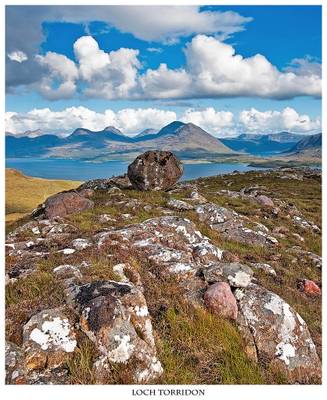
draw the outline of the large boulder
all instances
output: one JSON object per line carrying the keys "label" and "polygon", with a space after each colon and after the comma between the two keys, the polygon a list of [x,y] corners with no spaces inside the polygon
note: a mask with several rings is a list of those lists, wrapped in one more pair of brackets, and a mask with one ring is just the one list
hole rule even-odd
{"label": "large boulder", "polygon": [[213,313],[218,316],[232,319],[236,321],[238,312],[237,303],[235,297],[234,297],[230,287],[226,282],[217,282],[208,288],[204,295],[204,301],[207,308]]}
{"label": "large boulder", "polygon": [[319,380],[321,373],[321,363],[307,325],[300,315],[293,310],[290,305],[277,295],[258,285],[254,284],[250,284],[247,288],[236,290],[235,295],[238,302],[240,316],[244,319],[244,323],[239,326],[247,339],[252,335],[253,346],[256,350],[258,360],[268,365],[273,369],[277,371],[283,371],[291,382],[299,382],[303,383],[308,382],[313,379]]}
{"label": "large boulder", "polygon": [[76,191],[68,191],[66,192],[62,192],[49,197],[45,202],[34,211],[34,216],[42,216],[46,218],[63,217],[72,214],[80,212],[94,207],[94,202],[91,200],[83,196]]}
{"label": "large boulder", "polygon": [[183,173],[183,165],[175,156],[172,152],[166,151],[148,151],[137,157],[128,167],[128,176],[134,188],[144,191],[155,190],[168,190],[176,183]]}

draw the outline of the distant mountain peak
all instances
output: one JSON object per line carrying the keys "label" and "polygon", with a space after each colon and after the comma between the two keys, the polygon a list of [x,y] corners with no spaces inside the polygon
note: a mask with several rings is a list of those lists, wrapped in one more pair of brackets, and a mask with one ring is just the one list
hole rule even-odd
{"label": "distant mountain peak", "polygon": [[119,135],[123,135],[123,133],[118,129],[113,126],[107,126],[103,131],[114,133]]}

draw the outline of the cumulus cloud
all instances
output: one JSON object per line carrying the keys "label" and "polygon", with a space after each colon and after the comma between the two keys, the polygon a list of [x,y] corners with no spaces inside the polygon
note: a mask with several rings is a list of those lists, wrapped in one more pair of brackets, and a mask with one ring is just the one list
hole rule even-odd
{"label": "cumulus cloud", "polygon": [[7,54],[7,55],[10,60],[13,61],[20,63],[21,63],[28,60],[28,56],[22,51],[13,51]]}
{"label": "cumulus cloud", "polygon": [[34,57],[44,39],[43,22],[64,22],[83,23],[85,27],[85,32],[89,32],[88,26],[91,21],[102,21],[108,24],[109,28],[113,26],[122,31],[131,33],[136,37],[144,40],[170,43],[174,43],[181,37],[199,33],[218,34],[221,38],[225,38],[244,29],[244,25],[252,19],[242,16],[236,12],[202,11],[199,6],[183,6],[179,7],[165,6],[150,7],[146,6],[68,6],[6,6],[6,51],[10,54],[18,49],[25,53],[30,61],[26,63],[21,63],[20,67],[7,64],[6,84],[9,91],[22,84],[30,84],[40,80],[43,72],[35,61]]}
{"label": "cumulus cloud", "polygon": [[[37,86],[40,93],[46,98],[50,100],[54,100],[70,98],[75,94],[76,88],[76,80],[78,79],[79,73],[78,69],[73,61],[63,55],[52,52],[47,52],[45,56],[36,55],[37,62],[48,69],[48,74],[41,79]],[[59,84],[56,86],[59,81]]]}
{"label": "cumulus cloud", "polygon": [[217,136],[228,136],[235,133],[234,127],[234,116],[232,112],[228,111],[216,111],[213,107],[209,107],[203,110],[197,110],[189,109],[185,111],[181,119],[184,122],[190,122],[195,124],[199,126],[205,130]]}
{"label": "cumulus cloud", "polygon": [[[77,63],[60,54],[49,52],[44,56],[37,56],[38,63],[49,69],[50,76],[45,76],[41,81],[40,92],[49,99],[67,98],[74,95],[78,81],[83,83],[83,95],[89,97],[111,99],[171,99],[214,98],[248,96],[279,99],[289,99],[298,96],[310,96],[319,97],[321,93],[321,77],[315,68],[308,69],[307,65],[301,64],[300,73],[289,71],[281,72],[261,54],[246,58],[236,53],[232,46],[222,42],[215,38],[203,35],[197,35],[186,46],[185,50],[186,62],[184,68],[170,69],[167,64],[163,63],[156,69],[147,69],[144,73],[140,72],[141,64],[138,58],[139,51],[134,49],[122,48],[116,51],[106,52],[101,49],[95,39],[90,36],[80,37],[74,44],[74,50]],[[54,79],[59,79],[60,84],[58,89],[51,89],[51,84]]]}
{"label": "cumulus cloud", "polygon": [[280,111],[259,111],[254,108],[242,111],[239,116],[239,122],[241,126],[246,132],[259,133],[271,133],[286,130],[286,131],[302,133],[320,130],[321,128],[321,122],[319,118],[312,119],[307,114],[300,115],[294,108],[287,107]]}
{"label": "cumulus cloud", "polygon": [[284,70],[288,72],[293,72],[297,74],[298,75],[304,75],[302,76],[311,75],[315,75],[321,77],[322,75],[322,66],[320,62],[314,58],[308,55],[306,57],[302,58],[294,58]]}
{"label": "cumulus cloud", "polygon": [[321,129],[321,122],[319,118],[311,118],[307,115],[301,115],[295,110],[288,107],[281,111],[259,111],[254,108],[242,111],[237,118],[230,111],[218,110],[211,107],[200,110],[188,109],[178,116],[174,111],[155,108],[130,108],[122,109],[116,112],[110,109],[99,112],[80,106],[67,108],[61,111],[53,111],[48,108],[34,109],[26,113],[7,112],[5,118],[6,131],[15,134],[20,134],[26,131],[40,130],[44,133],[50,133],[60,135],[67,135],[77,128],[81,127],[95,131],[101,131],[107,126],[113,126],[119,129],[124,133],[132,136],[147,128],[160,129],[164,126],[176,120],[180,120],[186,123],[191,122],[201,127],[216,137],[236,136],[241,133],[255,133],[266,134],[286,130],[291,132],[310,133],[315,132]]}
{"label": "cumulus cloud", "polygon": [[68,134],[77,128],[81,127],[95,131],[103,130],[106,126],[114,126],[127,134],[136,134],[146,128],[151,128],[158,129],[177,119],[176,113],[172,111],[163,110],[152,108],[140,109],[123,109],[117,112],[107,108],[103,113],[94,111],[82,106],[77,107],[70,107],[60,111],[53,111],[48,108],[38,109],[34,109],[26,113],[7,112],[5,120],[6,131],[15,134],[19,134],[29,130],[35,130],[39,129],[45,133],[50,133],[62,135]]}
{"label": "cumulus cloud", "polygon": [[315,73],[299,74],[292,72],[281,72],[262,55],[258,54],[251,57],[245,58],[237,54],[232,46],[222,42],[213,37],[202,35],[197,35],[186,46],[185,52],[186,58],[186,64],[183,69],[175,70],[170,70],[164,65],[155,70],[149,70],[140,78],[141,86],[145,96],[149,95],[154,98],[171,98],[171,89],[167,81],[173,78],[177,82],[173,93],[175,98],[208,97],[221,97],[254,96],[266,98],[287,99],[302,95],[307,95],[319,97],[321,93],[321,77]]}
{"label": "cumulus cloud", "polygon": [[101,97],[109,99],[120,98],[128,98],[132,89],[137,85],[137,72],[141,65],[137,57],[139,53],[138,50],[123,48],[107,53],[100,49],[97,42],[90,36],[85,36],[78,39],[74,44],[74,50],[77,61],[78,60],[80,75],[81,79],[88,83],[87,87],[84,94],[91,97]]}

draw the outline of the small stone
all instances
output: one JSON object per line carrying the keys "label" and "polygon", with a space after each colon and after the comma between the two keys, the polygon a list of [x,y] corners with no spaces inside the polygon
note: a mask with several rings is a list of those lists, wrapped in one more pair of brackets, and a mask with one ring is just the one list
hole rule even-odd
{"label": "small stone", "polygon": [[192,210],[193,208],[193,206],[184,201],[173,199],[172,199],[168,201],[167,206],[174,209],[179,211],[183,211]]}
{"label": "small stone", "polygon": [[305,279],[300,283],[300,287],[304,292],[305,294],[314,295],[319,295],[321,294],[321,290],[320,288],[314,281]]}
{"label": "small stone", "polygon": [[218,316],[235,320],[237,319],[237,314],[238,312],[236,300],[228,284],[224,282],[217,282],[208,288],[204,295],[204,301],[207,308],[213,313]]}
{"label": "small stone", "polygon": [[274,201],[273,203],[272,199],[265,195],[259,195],[255,197],[255,199],[258,203],[260,205],[264,207],[274,207]]}

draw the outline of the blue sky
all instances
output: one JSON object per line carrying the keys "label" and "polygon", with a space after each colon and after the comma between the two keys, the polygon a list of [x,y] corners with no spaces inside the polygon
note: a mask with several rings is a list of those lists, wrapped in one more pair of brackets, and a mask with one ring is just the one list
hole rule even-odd
{"label": "blue sky", "polygon": [[[7,6],[6,72],[7,84],[6,107],[8,114],[6,129],[18,133],[25,129],[37,129],[39,123],[43,131],[62,131],[66,117],[68,131],[76,123],[88,123],[79,120],[77,107],[82,107],[91,110],[89,128],[99,127],[102,122],[116,122],[128,135],[147,127],[158,127],[174,117],[203,125],[211,133],[220,136],[234,135],[240,131],[267,133],[280,130],[287,130],[308,133],[319,131],[321,110],[321,6],[251,6],[165,7],[149,9],[139,7],[93,8],[92,12],[84,7],[55,7]],[[125,109],[134,109],[135,125],[126,123],[116,114]],[[47,114],[47,124],[40,120],[43,114],[36,111],[45,108],[58,113],[61,122],[55,125],[55,115]],[[142,13],[156,16],[153,24],[142,23]],[[77,112],[74,121],[69,120],[66,109],[73,108]],[[162,112],[158,114],[142,111],[150,108]],[[21,23],[27,16],[30,22],[28,26]],[[154,126],[147,126],[158,115]],[[113,111],[105,116],[105,110]]]}

